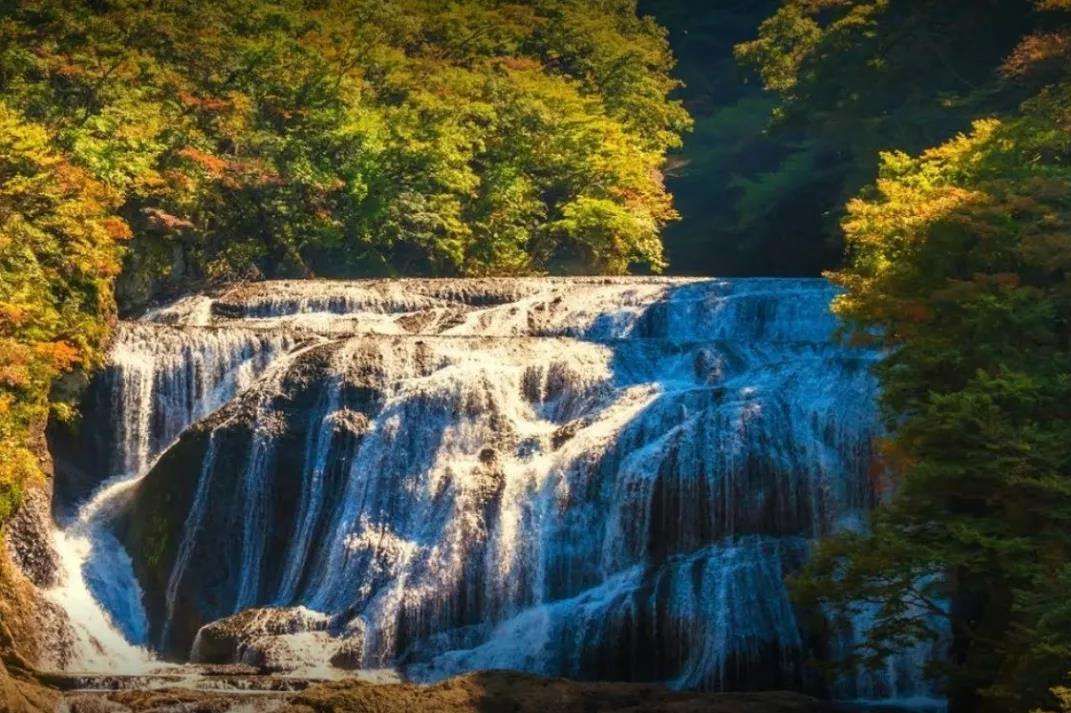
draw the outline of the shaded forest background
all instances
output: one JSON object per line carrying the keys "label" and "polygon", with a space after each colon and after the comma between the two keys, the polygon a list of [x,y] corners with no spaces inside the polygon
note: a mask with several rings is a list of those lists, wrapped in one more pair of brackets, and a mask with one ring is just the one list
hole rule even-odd
{"label": "shaded forest background", "polygon": [[[684,136],[684,148],[671,154],[666,180],[682,218],[664,228],[664,242],[670,270],[673,274],[814,276],[843,265],[845,254],[841,223],[847,201],[876,178],[880,151],[919,152],[969,128],[971,120],[989,112],[1013,110],[1026,94],[1023,87],[998,72],[1004,60],[1040,20],[1030,0],[937,3],[789,2],[774,0],[641,0],[639,10],[654,15],[667,29],[678,64],[674,73],[685,85],[676,92],[694,119],[694,130]],[[813,81],[799,97],[778,95],[776,82],[766,87],[754,63],[734,57],[734,47],[755,38],[758,27],[781,6],[822,9],[831,18],[841,9],[892,6],[882,24],[870,29],[890,48],[845,45],[854,35],[843,34],[809,70]],[[857,25],[854,38],[863,38],[867,29]]]}

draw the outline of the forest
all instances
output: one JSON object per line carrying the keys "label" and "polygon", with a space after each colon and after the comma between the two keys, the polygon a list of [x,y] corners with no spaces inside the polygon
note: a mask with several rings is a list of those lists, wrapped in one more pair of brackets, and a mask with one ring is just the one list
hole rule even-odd
{"label": "forest", "polygon": [[1071,711],[1071,461],[1071,0],[595,0],[467,1],[383,0],[18,0],[0,7],[0,524],[14,513],[27,486],[46,477],[41,455],[47,421],[78,421],[77,400],[106,351],[117,319],[181,295],[270,278],[588,275],[826,276],[842,289],[834,304],[846,342],[874,346],[887,355],[878,368],[885,435],[873,479],[884,496],[869,528],[828,538],[791,586],[800,607],[846,618],[861,600],[877,604],[876,625],[846,663],[880,667],[891,652],[950,633],[949,655],[929,664],[953,711]]}

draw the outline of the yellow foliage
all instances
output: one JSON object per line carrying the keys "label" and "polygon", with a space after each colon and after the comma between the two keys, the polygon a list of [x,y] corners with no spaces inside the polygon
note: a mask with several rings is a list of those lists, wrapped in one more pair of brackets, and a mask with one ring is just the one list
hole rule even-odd
{"label": "yellow foliage", "polygon": [[51,148],[51,138],[43,128],[23,120],[18,114],[0,102],[0,524],[13,509],[26,481],[39,473],[35,441],[49,413],[49,393],[53,380],[64,371],[96,363],[107,336],[113,308],[111,282],[119,268],[117,241],[127,239],[131,233],[123,220],[110,214],[117,197],[83,170],[68,163]]}

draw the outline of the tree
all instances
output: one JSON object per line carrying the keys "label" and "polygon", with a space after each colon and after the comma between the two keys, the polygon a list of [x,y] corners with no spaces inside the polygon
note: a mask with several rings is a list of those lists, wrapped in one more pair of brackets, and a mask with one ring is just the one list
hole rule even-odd
{"label": "tree", "polygon": [[[797,587],[802,601],[844,614],[866,601],[880,605],[878,620],[861,653],[873,663],[898,646],[935,633],[941,619],[952,630],[949,659],[934,661],[935,671],[946,680],[953,711],[1024,710],[1054,703],[1048,691],[1063,680],[1071,657],[1071,612],[1065,598],[1071,575],[1071,324],[1071,87],[1065,77],[1041,90],[1012,116],[976,121],[972,130],[916,157],[900,152],[883,153],[878,183],[848,204],[843,226],[851,257],[849,266],[832,277],[846,290],[834,306],[862,338],[876,339],[889,352],[879,371],[890,432],[884,451],[893,481],[888,503],[877,511],[868,532],[843,534],[824,543]],[[1038,38],[1028,37],[1012,58],[1021,58]]]}
{"label": "tree", "polygon": [[[662,269],[660,228],[675,217],[658,169],[690,121],[678,102],[670,100],[672,57],[660,26],[637,15],[634,0],[508,2],[480,0],[449,4],[420,0],[385,3],[368,0],[218,2],[175,0],[153,4],[72,0],[44,3],[25,0],[12,4],[1,22],[0,85],[11,104],[54,131],[57,149],[122,195],[121,212],[136,233],[120,285],[130,304],[143,304],[157,294],[208,281],[262,276],[533,273],[552,271],[624,271],[633,266]],[[581,201],[612,203],[597,221],[566,222]]]}
{"label": "tree", "polygon": [[[117,197],[108,188],[52,150],[52,138],[44,128],[25,121],[10,108],[0,102],[0,524],[12,513],[27,482],[40,477],[38,438],[50,410],[50,391],[55,378],[75,368],[90,368],[98,363],[114,310],[111,284],[119,268],[119,242],[130,236],[126,224],[112,213]],[[62,417],[70,415],[70,407],[59,402],[51,406]]]}
{"label": "tree", "polygon": [[741,241],[763,236],[802,263],[835,269],[840,263],[843,245],[839,225],[848,200],[877,177],[879,152],[893,150],[917,152],[941,142],[968,128],[973,117],[1013,110],[1029,93],[1020,83],[1004,81],[998,69],[1022,37],[1045,22],[1027,0],[786,0],[759,26],[756,38],[739,44],[734,52],[741,65],[757,76],[774,100],[768,138],[777,149],[766,163],[740,174]]}

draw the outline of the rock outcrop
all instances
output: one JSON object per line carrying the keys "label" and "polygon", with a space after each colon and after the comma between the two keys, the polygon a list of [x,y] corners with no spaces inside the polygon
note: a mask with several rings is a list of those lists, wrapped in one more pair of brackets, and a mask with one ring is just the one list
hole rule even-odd
{"label": "rock outcrop", "polygon": [[36,587],[45,588],[55,585],[58,581],[59,569],[58,558],[51,546],[51,512],[48,492],[42,488],[28,488],[18,509],[4,527],[3,543],[15,565]]}
{"label": "rock outcrop", "polygon": [[304,669],[321,669],[327,667],[331,658],[341,642],[327,632],[329,618],[301,607],[288,609],[274,608],[250,609],[204,626],[198,631],[191,651],[191,661],[195,663],[216,664],[243,664],[268,672],[289,672]]}
{"label": "rock outcrop", "polygon": [[54,614],[45,609],[33,586],[11,563],[6,552],[0,551],[0,711],[7,713],[44,713],[53,711],[59,699],[58,692],[43,684],[38,674],[38,660],[47,645],[59,643],[46,641],[47,630],[53,628]]}

